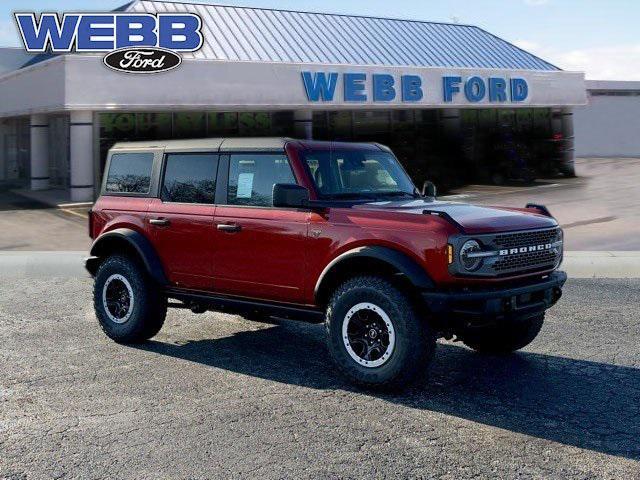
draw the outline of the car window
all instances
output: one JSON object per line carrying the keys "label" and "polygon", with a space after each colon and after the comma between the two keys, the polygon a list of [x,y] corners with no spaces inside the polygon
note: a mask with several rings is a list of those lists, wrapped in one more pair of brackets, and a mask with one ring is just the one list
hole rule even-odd
{"label": "car window", "polygon": [[120,193],[135,193],[144,194],[149,193],[150,187],[150,182],[154,156],[154,153],[119,153],[112,155],[105,188],[107,192]]}
{"label": "car window", "polygon": [[272,206],[272,194],[274,183],[296,183],[296,181],[287,158],[284,154],[237,154],[230,157],[230,164],[228,190],[228,204],[233,205]]}
{"label": "car window", "polygon": [[360,150],[335,150],[307,151],[303,155],[317,189],[322,198],[335,198],[365,195],[381,196],[388,195],[401,195],[414,196],[415,187],[394,156],[388,152]]}
{"label": "car window", "polygon": [[214,204],[215,186],[218,162],[218,154],[185,154],[177,153],[166,155],[165,170],[161,193],[161,200],[169,202]]}

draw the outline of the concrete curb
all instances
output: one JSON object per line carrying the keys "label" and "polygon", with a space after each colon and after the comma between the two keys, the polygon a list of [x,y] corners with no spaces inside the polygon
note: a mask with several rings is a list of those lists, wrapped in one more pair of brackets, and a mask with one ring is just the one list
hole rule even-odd
{"label": "concrete curb", "polygon": [[84,268],[83,259],[88,256],[88,252],[68,251],[6,251],[0,253],[0,277],[19,277],[40,278],[63,277],[81,278],[89,276]]}
{"label": "concrete curb", "polygon": [[[87,277],[88,273],[84,270],[83,259],[89,254],[85,252],[71,251],[6,251],[0,253],[0,278],[15,277],[47,278],[56,277]],[[640,278],[640,251],[568,251],[565,255],[561,269],[568,273],[569,278]]]}
{"label": "concrete curb", "polygon": [[640,278],[640,251],[570,251],[565,253],[563,263],[561,268],[567,272],[569,278]]}

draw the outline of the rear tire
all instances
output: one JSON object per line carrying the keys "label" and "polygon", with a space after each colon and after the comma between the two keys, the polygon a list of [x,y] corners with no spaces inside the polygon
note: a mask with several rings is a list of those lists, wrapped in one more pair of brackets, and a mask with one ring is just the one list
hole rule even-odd
{"label": "rear tire", "polygon": [[135,343],[142,342],[156,335],[161,329],[165,319],[167,310],[167,299],[158,291],[158,287],[140,264],[128,256],[118,255],[109,257],[100,264],[96,273],[94,285],[94,306],[97,318],[105,334],[116,342],[123,343]]}
{"label": "rear tire", "polygon": [[340,371],[352,382],[363,387],[383,389],[398,389],[411,383],[421,374],[425,378],[436,347],[436,337],[425,321],[420,318],[409,298],[385,278],[373,276],[360,276],[346,281],[333,293],[326,312],[325,324],[329,349],[334,360]]}
{"label": "rear tire", "polygon": [[488,327],[479,328],[466,332],[462,338],[463,342],[469,347],[479,352],[497,354],[503,354],[512,352],[523,348],[531,343],[538,335],[543,325],[544,319],[544,314],[524,319],[516,319],[507,323],[499,324]]}

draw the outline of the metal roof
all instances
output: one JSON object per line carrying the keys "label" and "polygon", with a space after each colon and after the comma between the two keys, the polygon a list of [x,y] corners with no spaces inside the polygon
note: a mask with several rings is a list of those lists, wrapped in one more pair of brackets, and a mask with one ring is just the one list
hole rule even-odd
{"label": "metal roof", "polygon": [[19,69],[34,56],[26,52],[24,49],[16,47],[0,47],[0,75]]}
{"label": "metal roof", "polygon": [[175,12],[190,12],[198,14],[203,20],[204,46],[195,53],[184,53],[183,57],[209,60],[397,66],[483,68],[537,70],[560,70],[553,65],[476,26],[360,16],[206,4],[138,0],[126,6],[126,11],[154,13]]}

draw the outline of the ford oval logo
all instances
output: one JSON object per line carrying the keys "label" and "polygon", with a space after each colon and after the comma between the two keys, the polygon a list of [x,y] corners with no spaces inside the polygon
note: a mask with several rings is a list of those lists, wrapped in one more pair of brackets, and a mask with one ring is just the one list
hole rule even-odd
{"label": "ford oval logo", "polygon": [[180,55],[170,50],[156,47],[142,47],[138,48],[133,47],[113,51],[106,55],[103,60],[106,66],[114,70],[127,73],[144,74],[162,72],[176,68],[182,63],[182,59]]}

